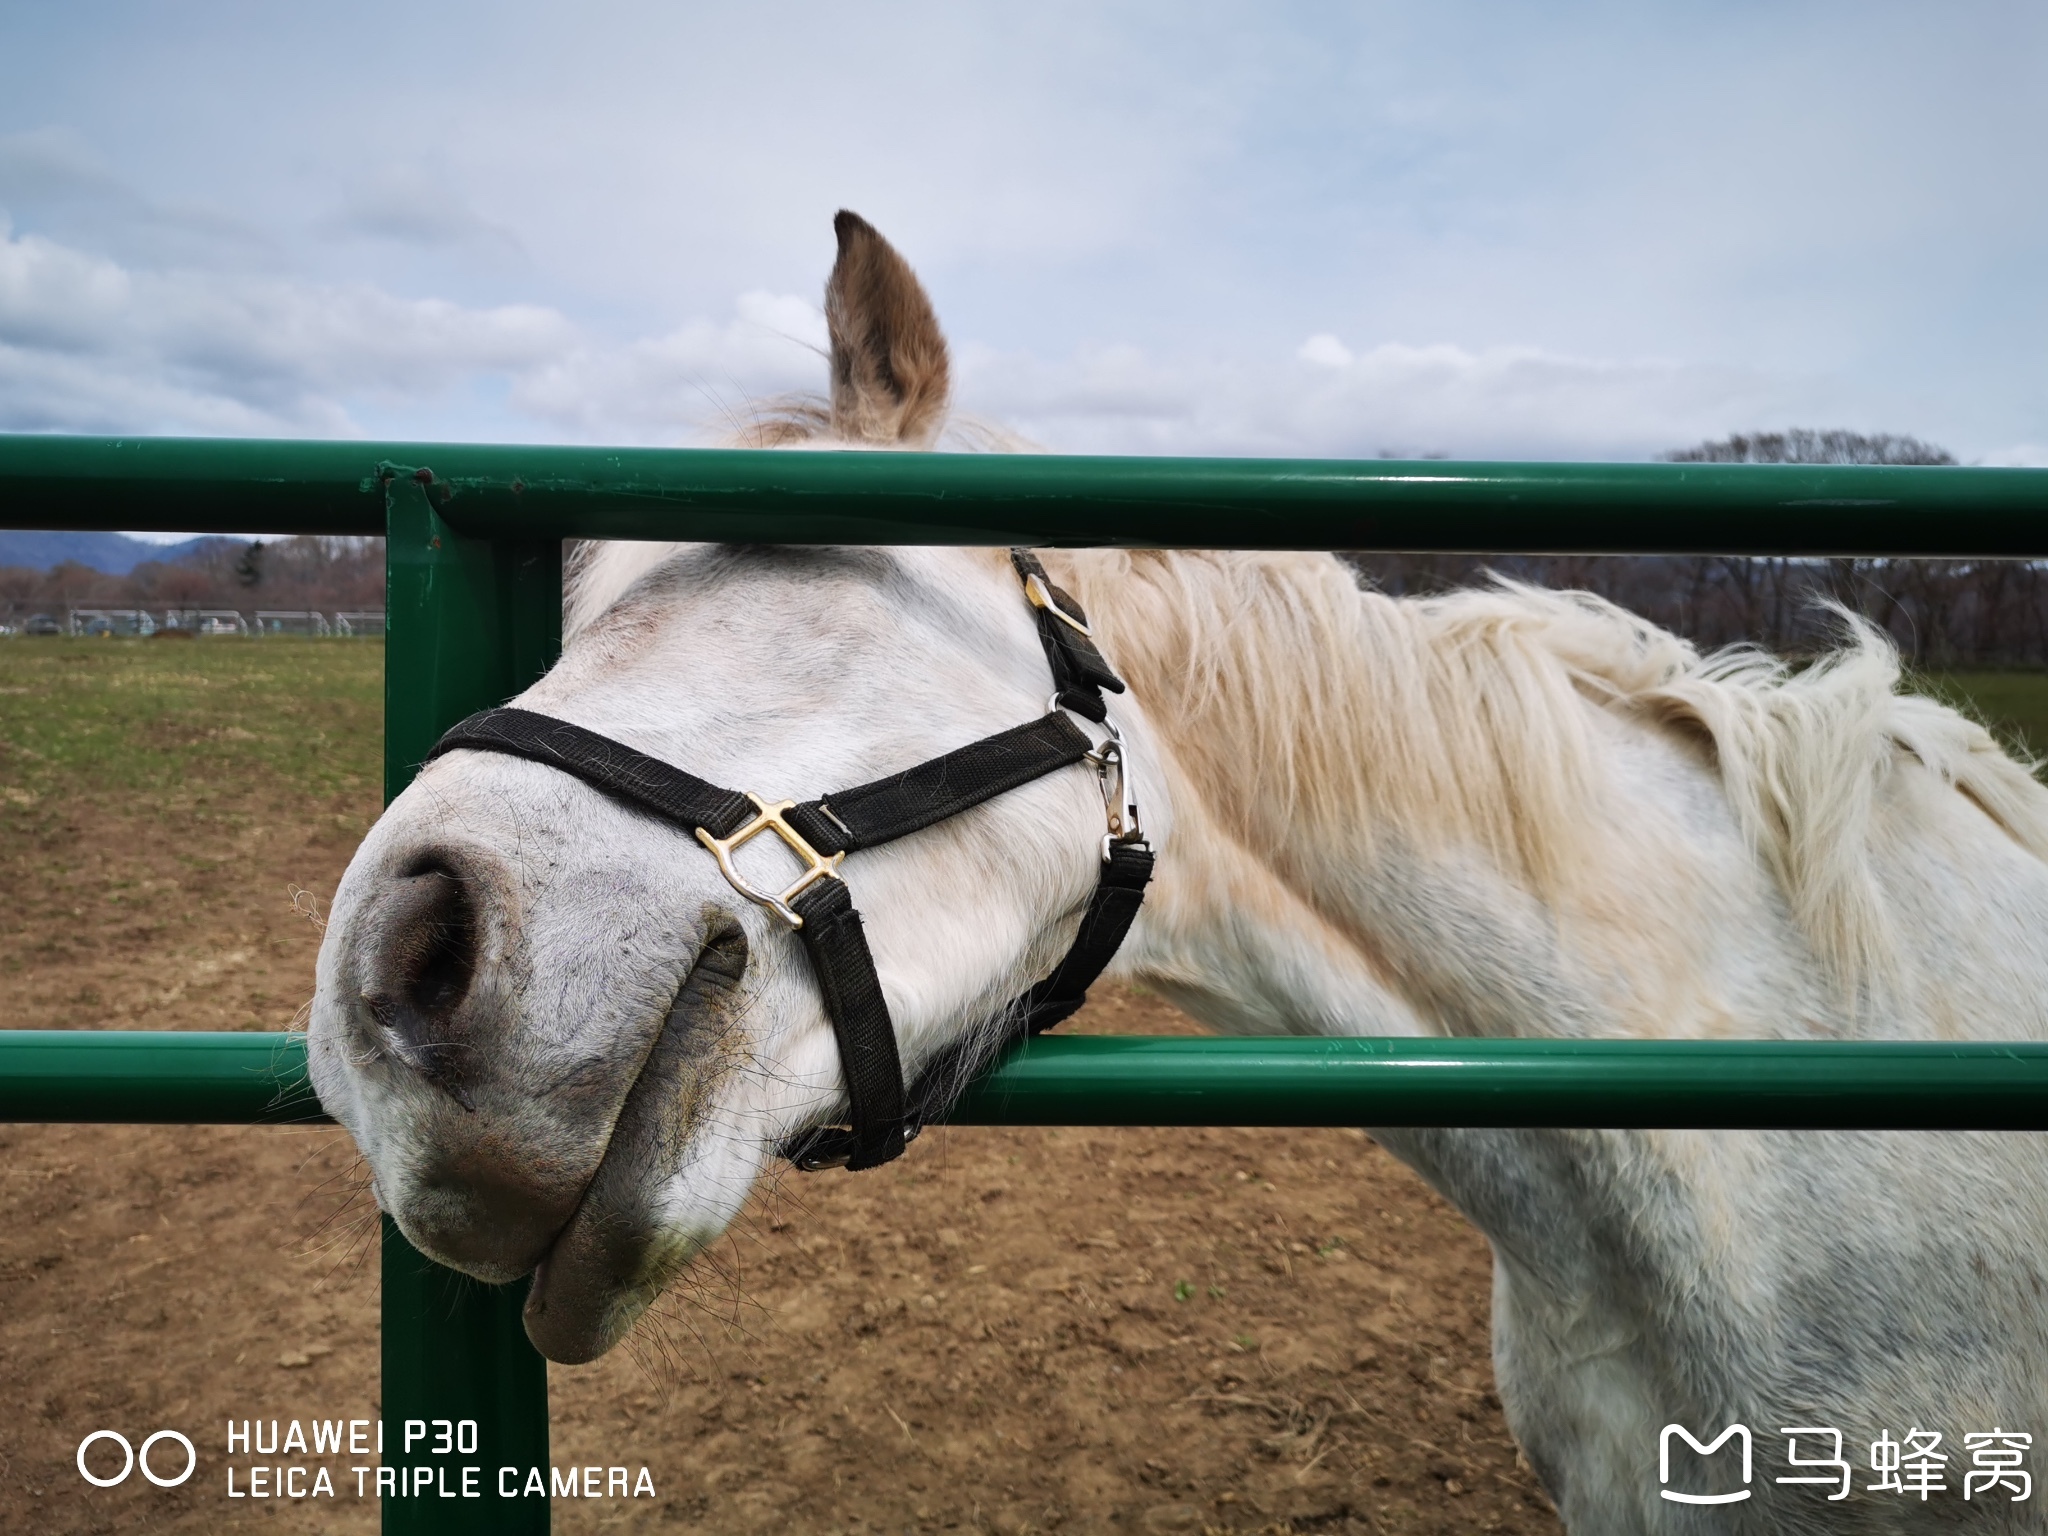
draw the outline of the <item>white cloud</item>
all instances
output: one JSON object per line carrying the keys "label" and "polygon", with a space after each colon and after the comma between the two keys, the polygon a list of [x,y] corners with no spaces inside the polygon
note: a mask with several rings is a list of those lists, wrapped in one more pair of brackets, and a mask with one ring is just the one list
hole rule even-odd
{"label": "white cloud", "polygon": [[[253,435],[499,437],[661,444],[716,441],[764,397],[824,388],[825,321],[811,300],[759,289],[741,294],[723,318],[698,317],[649,335],[608,336],[545,305],[481,306],[398,296],[370,283],[326,284],[265,274],[145,269],[0,226],[0,428]],[[1175,354],[1119,343],[1052,355],[966,343],[955,346],[960,407],[1063,452],[1638,459],[1735,430],[1780,424],[1864,424],[1856,393],[1830,378],[1662,360],[1582,357],[1524,345],[1482,348],[1386,341],[1359,349],[1319,331],[1289,355]],[[2040,462],[2039,448],[2004,449],[1994,462]]]}
{"label": "white cloud", "polygon": [[2030,443],[2005,446],[1986,453],[1978,461],[1987,466],[2004,467],[2048,468],[2048,443]]}
{"label": "white cloud", "polygon": [[1051,446],[1074,451],[1339,456],[1447,454],[1455,457],[1642,458],[1757,422],[1824,417],[1825,383],[1664,362],[1576,358],[1529,348],[1468,349],[1385,343],[1355,354],[1334,337],[1320,333],[1288,360],[1263,363],[1156,358],[1126,346],[1054,361],[968,349],[962,361],[964,403]]}
{"label": "white cloud", "polygon": [[520,303],[479,309],[437,299],[402,299],[369,284],[327,285],[264,275],[138,269],[34,235],[14,235],[0,224],[0,429],[263,435],[362,436],[364,409],[410,421],[409,436],[463,435],[462,399],[471,391],[500,394],[515,415],[496,429],[531,436],[665,443],[699,439],[759,397],[823,387],[824,320],[816,304],[759,290],[740,295],[726,320],[696,319],[663,334],[614,342],[548,308]]}
{"label": "white cloud", "polygon": [[339,208],[314,224],[318,231],[347,237],[380,239],[425,247],[459,247],[484,256],[517,256],[524,252],[518,236],[508,227],[477,212],[453,185],[414,166],[391,166],[358,181],[345,196]]}
{"label": "white cloud", "polygon": [[698,439],[740,419],[748,402],[793,391],[818,391],[825,385],[825,322],[818,306],[796,297],[756,291],[740,295],[734,316],[726,321],[694,320],[665,334],[616,345],[588,340],[515,379],[509,400],[523,414],[564,434],[592,441],[671,443]]}
{"label": "white cloud", "polygon": [[573,345],[576,329],[557,311],[527,304],[475,309],[440,300],[403,300],[367,284],[337,286],[245,273],[140,270],[33,235],[14,235],[0,225],[0,423],[33,430],[357,434],[348,403],[353,396],[425,400],[481,373],[508,373],[541,366]]}
{"label": "white cloud", "polygon": [[44,224],[41,231],[120,259],[150,265],[217,265],[226,260],[244,266],[277,266],[281,253],[273,236],[256,223],[220,207],[163,201],[146,195],[121,176],[101,152],[83,136],[70,128],[48,127],[0,136],[0,224],[6,224],[10,208],[18,215],[31,212]]}
{"label": "white cloud", "polygon": [[1297,357],[1303,361],[1336,369],[1346,369],[1354,362],[1354,353],[1335,336],[1328,333],[1319,333],[1309,337],[1298,350]]}

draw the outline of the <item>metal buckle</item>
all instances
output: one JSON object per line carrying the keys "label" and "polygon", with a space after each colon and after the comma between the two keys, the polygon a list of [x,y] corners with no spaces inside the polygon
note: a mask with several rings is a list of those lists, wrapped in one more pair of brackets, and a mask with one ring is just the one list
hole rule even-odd
{"label": "metal buckle", "polygon": [[1085,622],[1064,610],[1053,597],[1047,581],[1034,572],[1025,578],[1024,590],[1030,605],[1048,612],[1083,636],[1093,640],[1092,631]]}
{"label": "metal buckle", "polygon": [[[797,803],[793,801],[767,802],[749,790],[746,797],[756,806],[758,815],[726,838],[715,837],[702,827],[696,830],[697,839],[713,853],[725,878],[743,896],[778,913],[795,929],[803,928],[804,919],[788,904],[792,899],[821,879],[838,878],[835,871],[845,856],[844,851],[828,856],[821,855],[782,816]],[[738,872],[731,859],[732,852],[756,836],[771,831],[806,865],[805,873],[777,896],[754,887]]]}

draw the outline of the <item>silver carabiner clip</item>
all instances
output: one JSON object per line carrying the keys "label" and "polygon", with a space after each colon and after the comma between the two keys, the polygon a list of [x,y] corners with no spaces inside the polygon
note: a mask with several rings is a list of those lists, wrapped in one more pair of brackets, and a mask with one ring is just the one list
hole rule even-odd
{"label": "silver carabiner clip", "polygon": [[[1124,739],[1115,722],[1105,716],[1101,724],[1108,737],[1098,748],[1083,755],[1083,760],[1096,769],[1104,801],[1107,830],[1101,849],[1102,862],[1108,863],[1115,844],[1142,839],[1143,833]],[[1066,708],[1056,694],[1048,700],[1047,713],[1056,713]]]}
{"label": "silver carabiner clip", "polygon": [[1097,769],[1104,801],[1107,829],[1102,845],[1102,861],[1109,862],[1115,844],[1138,839],[1143,835],[1128,754],[1122,735],[1112,720],[1104,719],[1103,726],[1108,735],[1102,745],[1085,758]]}

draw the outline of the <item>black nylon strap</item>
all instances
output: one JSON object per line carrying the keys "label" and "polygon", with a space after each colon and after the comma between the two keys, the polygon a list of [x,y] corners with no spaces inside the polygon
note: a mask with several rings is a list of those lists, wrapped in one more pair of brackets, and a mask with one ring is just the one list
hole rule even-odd
{"label": "black nylon strap", "polygon": [[1021,726],[998,733],[889,777],[799,804],[785,818],[822,854],[874,847],[936,824],[996,796],[1082,760],[1094,747],[1066,715],[1050,714]]}
{"label": "black nylon strap", "polygon": [[905,1089],[893,1025],[858,915],[845,882],[829,877],[809,887],[791,903],[804,921],[798,933],[814,969],[839,1051],[852,1122],[845,1165],[851,1172],[879,1165],[900,1156],[905,1146]]}
{"label": "black nylon strap", "polygon": [[[1101,690],[1121,694],[1126,686],[1099,652],[1092,639],[1034,602],[1033,612],[1054,679],[1056,697],[1062,706],[1100,724],[1107,719],[1107,709]],[[1051,581],[1040,561],[1026,549],[1013,548],[1010,552],[1014,568],[1028,589],[1034,577],[1064,612],[1084,625],[1087,617],[1078,602]]]}
{"label": "black nylon strap", "polygon": [[428,753],[427,762],[458,749],[486,750],[536,761],[579,778],[597,788],[693,830],[701,827],[715,836],[728,836],[754,816],[753,806],[744,794],[718,787],[626,745],[574,724],[522,709],[509,707],[480,711],[452,727]]}
{"label": "black nylon strap", "polygon": [[[906,1090],[893,1026],[857,910],[843,881],[834,875],[814,882],[791,901],[840,1054],[852,1128],[816,1127],[780,1149],[801,1167],[869,1168],[895,1159],[958,1083],[962,1047],[943,1054]],[[829,855],[878,845],[927,827],[1090,755],[1093,744],[1065,715],[1053,713],[879,780],[797,805],[784,818],[818,853]],[[456,725],[437,742],[427,761],[457,749],[492,751],[545,764],[675,824],[727,838],[754,817],[752,801],[595,732],[536,712],[509,707],[479,712]],[[1153,853],[1141,839],[1111,845],[1073,946],[1054,971],[1020,1000],[1019,1034],[1038,1034],[1073,1014],[1115,953],[1137,913],[1153,868]],[[1098,723],[1108,717],[1102,689],[1122,693],[1125,687],[1087,636],[1035,603],[1035,615],[1060,705]],[[1011,557],[1028,590],[1034,577],[1061,612],[1085,625],[1080,605],[1052,584],[1034,555],[1014,548]]]}
{"label": "black nylon strap", "polygon": [[924,1068],[907,1094],[911,1137],[942,1110],[964,1081],[963,1057],[971,1049],[984,1059],[1023,1039],[1053,1028],[1077,1010],[1116,953],[1138,913],[1155,863],[1152,849],[1140,840],[1112,846],[1111,858],[1104,865],[1073,944],[1054,971],[1018,1000],[1019,1015],[1010,1034],[991,1051],[987,1041],[966,1043],[943,1052]]}
{"label": "black nylon strap", "polygon": [[1141,841],[1112,845],[1074,943],[1055,970],[1024,996],[1025,1033],[1036,1036],[1063,1021],[1082,1006],[1088,991],[1117,952],[1139,910],[1154,867],[1154,853],[1148,844]]}

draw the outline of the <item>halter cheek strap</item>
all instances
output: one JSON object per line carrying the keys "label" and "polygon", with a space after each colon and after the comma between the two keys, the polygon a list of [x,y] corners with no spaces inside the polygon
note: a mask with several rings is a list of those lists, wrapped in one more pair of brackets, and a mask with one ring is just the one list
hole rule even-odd
{"label": "halter cheek strap", "polygon": [[[1024,784],[1085,760],[1102,778],[1108,823],[1098,881],[1072,947],[1053,971],[1012,1006],[1010,1039],[1040,1033],[1073,1014],[1120,946],[1142,902],[1155,859],[1137,823],[1121,738],[1109,721],[1102,691],[1122,693],[1124,685],[1098,651],[1081,610],[1027,550],[1012,550],[1011,559],[1032,605],[1055,685],[1053,711],[888,777],[805,802],[777,801],[722,788],[601,734],[552,717],[514,707],[485,710],[457,724],[432,748],[428,761],[454,750],[482,750],[520,757],[568,773],[632,807],[693,831],[740,894],[774,911],[793,926],[814,969],[839,1052],[850,1108],[847,1125],[815,1127],[777,1149],[802,1169],[873,1167],[895,1159],[951,1095],[969,1063],[966,1044],[946,1050],[906,1087],[888,1008],[850,891],[838,872],[845,856],[919,831]],[[774,835],[805,865],[797,881],[778,893],[757,889],[736,869],[731,856],[744,842]],[[1105,725],[1110,738],[1097,748],[1062,710]]]}

